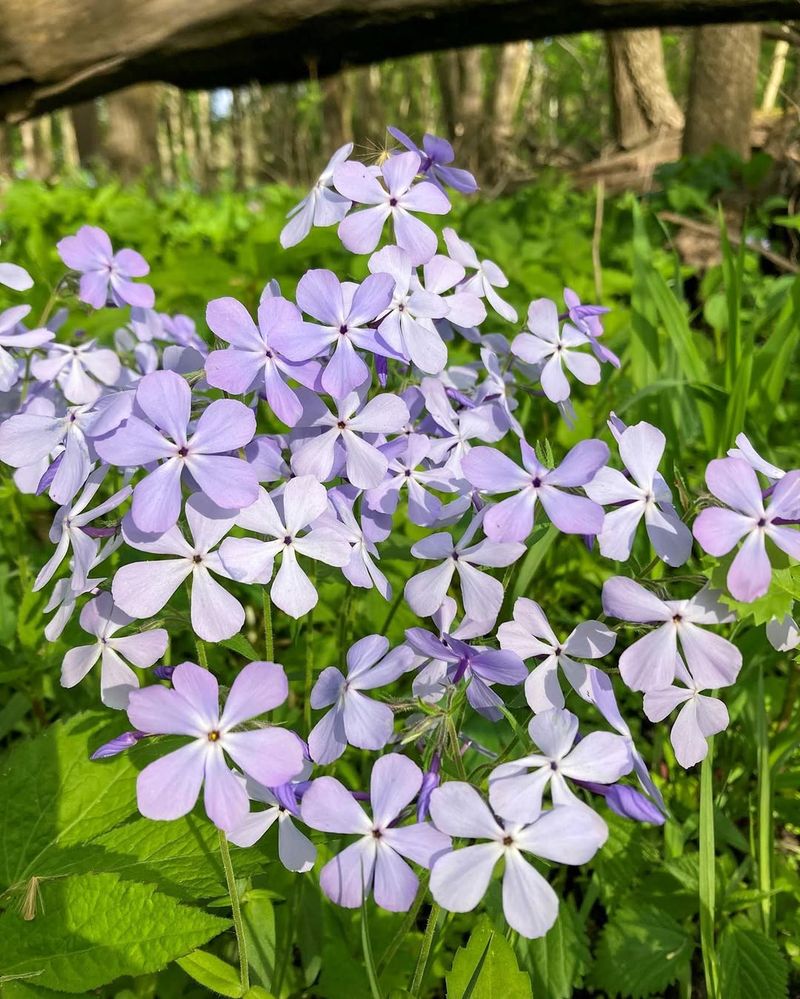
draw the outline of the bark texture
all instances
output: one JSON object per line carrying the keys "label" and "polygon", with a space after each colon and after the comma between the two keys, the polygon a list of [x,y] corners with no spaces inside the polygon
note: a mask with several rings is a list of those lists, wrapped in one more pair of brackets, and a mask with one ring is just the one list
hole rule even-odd
{"label": "bark texture", "polygon": [[630,149],[665,131],[679,130],[683,127],[684,117],[670,90],[665,71],[661,38],[658,28],[634,31],[614,31],[607,35],[609,65],[612,87],[616,138],[620,149]]}
{"label": "bark texture", "polygon": [[695,31],[694,50],[683,144],[683,152],[689,154],[703,154],[718,144],[748,159],[750,154],[751,121],[757,77],[760,46],[760,26],[753,24],[746,25],[703,26]]}
{"label": "bark texture", "polygon": [[111,169],[125,180],[135,179],[158,163],[157,115],[159,98],[157,87],[151,84],[141,84],[118,91],[108,97],[107,103],[109,119],[105,145],[106,155]]}
{"label": "bark texture", "polygon": [[0,119],[18,120],[143,81],[160,81],[195,89],[241,85],[255,79],[265,83],[307,78],[312,71],[321,77],[337,72],[343,65],[359,65],[416,52],[535,38],[586,30],[788,19],[797,16],[796,0],[569,0],[325,0],[29,0],[0,0]]}

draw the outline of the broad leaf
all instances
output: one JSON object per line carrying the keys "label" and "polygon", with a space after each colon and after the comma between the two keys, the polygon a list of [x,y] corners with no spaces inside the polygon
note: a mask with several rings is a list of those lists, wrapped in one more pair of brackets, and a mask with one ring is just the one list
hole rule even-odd
{"label": "broad leaf", "polygon": [[466,945],[457,951],[450,972],[446,975],[448,999],[464,999],[469,987],[469,999],[532,999],[531,983],[527,974],[519,970],[514,952],[508,941],[494,929],[488,917],[484,916],[475,926]]}
{"label": "broad leaf", "polygon": [[0,919],[0,965],[6,975],[36,974],[35,985],[84,994],[124,975],[140,975],[156,971],[207,942],[229,926],[230,921],[182,904],[168,896],[157,893],[153,886],[124,882],[114,875],[100,874],[58,879],[41,885],[41,905],[34,919],[25,921],[19,912],[9,909]]}
{"label": "broad leaf", "polygon": [[788,984],[788,968],[784,957],[776,943],[757,930],[729,924],[722,935],[718,952],[720,968],[721,992],[725,999],[786,999]]}
{"label": "broad leaf", "polygon": [[516,949],[523,967],[530,974],[536,999],[570,999],[590,963],[590,955],[587,934],[571,902],[562,900],[557,921],[544,937],[530,941],[520,938]]}

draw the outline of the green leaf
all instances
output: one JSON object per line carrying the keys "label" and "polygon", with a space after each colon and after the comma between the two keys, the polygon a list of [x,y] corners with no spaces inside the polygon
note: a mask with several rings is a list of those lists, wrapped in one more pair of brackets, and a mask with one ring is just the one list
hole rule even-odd
{"label": "green leaf", "polygon": [[221,641],[219,644],[241,655],[245,658],[251,661],[258,661],[262,658],[255,648],[243,634],[236,634],[232,638]]}
{"label": "green leaf", "polygon": [[[531,981],[526,973],[519,970],[515,954],[509,942],[495,931],[489,918],[483,915],[475,926],[466,945],[457,951],[450,971],[446,977],[448,999],[480,999],[532,999]],[[473,982],[473,975],[477,969],[478,973]],[[471,984],[471,993],[466,991]]]}
{"label": "green leaf", "polygon": [[654,994],[662,995],[668,986],[676,980],[689,959],[693,948],[691,938],[678,922],[658,908],[644,905],[620,908],[603,928],[591,977],[595,985],[612,996],[623,995],[636,999]]}
{"label": "green leaf", "polygon": [[530,974],[536,999],[570,999],[590,963],[590,954],[587,933],[571,901],[561,901],[557,921],[544,937],[528,941],[520,938],[517,944],[517,951],[523,968]]}
{"label": "green leaf", "polygon": [[719,949],[721,995],[726,999],[786,999],[789,973],[785,958],[777,944],[757,930],[730,924],[722,934]]}
{"label": "green leaf", "polygon": [[108,983],[123,975],[140,975],[156,971],[205,943],[229,927],[230,921],[182,904],[168,896],[157,893],[154,887],[121,881],[116,875],[91,874],[45,882],[40,887],[42,904],[34,920],[24,920],[18,912],[10,909],[0,917],[0,965],[6,974],[38,973],[36,984],[62,991],[84,993]]}
{"label": "green leaf", "polygon": [[[275,969],[276,947],[276,936],[275,913],[271,899],[254,891],[247,895],[242,907],[242,911],[248,960],[250,967],[260,984],[267,987],[271,986]],[[241,865],[237,862],[236,867],[237,875],[241,875]]]}
{"label": "green leaf", "polygon": [[235,999],[239,999],[244,993],[238,971],[215,955],[201,950],[196,950],[184,957],[177,959],[177,964],[195,981],[216,993]]}
{"label": "green leaf", "polygon": [[90,753],[106,739],[118,734],[119,722],[110,722],[107,714],[83,713],[66,722],[55,723],[41,736],[21,743],[4,759],[0,775],[0,800],[5,804],[0,811],[0,893],[10,886],[22,886],[33,877],[67,874],[85,865],[87,853],[79,844],[107,831],[136,811],[135,780],[137,772],[129,755],[102,762],[90,762]]}

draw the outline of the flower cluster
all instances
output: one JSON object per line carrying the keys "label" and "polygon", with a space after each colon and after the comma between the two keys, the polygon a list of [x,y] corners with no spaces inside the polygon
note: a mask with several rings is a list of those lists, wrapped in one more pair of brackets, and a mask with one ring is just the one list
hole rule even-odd
{"label": "flower cluster", "polygon": [[[319,884],[334,903],[357,908],[369,893],[388,911],[408,911],[419,889],[418,868],[430,869],[430,891],[441,906],[460,913],[478,905],[501,859],[503,908],[509,925],[528,938],[545,934],[557,916],[558,897],[528,856],[570,865],[587,863],[607,838],[602,806],[636,821],[664,822],[663,802],[618,705],[607,664],[619,637],[607,620],[645,628],[618,657],[619,677],[655,723],[679,709],[671,733],[676,761],[686,768],[705,758],[708,738],[729,723],[725,704],[710,692],[734,684],[743,661],[736,646],[713,630],[733,621],[732,602],[706,585],[678,598],[679,579],[650,584],[631,554],[652,545],[655,563],[671,569],[689,561],[694,543],[718,559],[742,545],[726,572],[731,598],[749,602],[768,591],[772,570],[766,542],[800,560],[800,470],[784,472],[762,459],[743,436],[733,454],[710,462],[705,473],[709,492],[679,511],[661,471],[667,438],[648,422],[627,427],[611,413],[609,442],[586,438],[555,460],[549,443],[530,439],[536,407],[550,407],[572,426],[574,383],[594,387],[619,360],[602,342],[604,310],[564,290],[564,308],[543,297],[531,302],[524,327],[508,337],[486,323],[518,323],[517,311],[497,293],[509,284],[503,272],[446,226],[441,239],[430,218],[450,212],[450,190],[469,195],[478,187],[444,140],[426,135],[421,146],[392,129],[402,146],[373,165],[353,160],[351,144],[338,150],[282,231],[283,246],[298,244],[314,226],[335,226],[346,249],[364,257],[368,276],[359,283],[316,268],[301,276],[293,302],[271,280],[256,304],[223,297],[208,303],[205,320],[218,342],[211,351],[190,318],[158,313],[145,260],[130,248],[115,251],[106,232],[86,225],[57,245],[82,308],[119,310],[114,349],[89,340],[66,341],[48,315],[28,329],[29,306],[16,304],[0,314],[0,455],[22,493],[47,493],[57,506],[50,535],[54,550],[34,586],[53,584],[47,639],[57,638],[75,613],[91,640],[66,652],[61,675],[65,687],[85,682],[98,662],[101,700],[127,716],[131,729],[95,753],[99,759],[161,734],[184,739],[140,772],[137,791],[141,814],[158,821],[178,818],[193,809],[202,790],[206,814],[236,845],[250,847],[277,822],[279,858],[291,871],[308,872],[317,849],[305,830],[354,839],[322,867]],[[286,672],[277,662],[251,662],[236,675],[224,699],[204,647],[238,636],[247,618],[241,594],[249,588],[292,620],[309,615],[330,578],[405,605],[421,620],[395,648],[381,633],[359,637],[340,664],[317,663],[301,732],[264,718],[291,695]],[[532,579],[533,598],[513,595],[522,560],[543,535],[598,551],[607,578],[595,600],[605,619],[580,621],[560,633],[547,618],[558,610]],[[515,729],[519,758],[499,761],[465,734],[473,714]],[[378,754],[366,788],[314,772],[342,757],[350,746]],[[379,563],[387,542],[416,561],[397,594]],[[168,666],[169,637],[181,626],[197,636],[199,662]],[[0,282],[17,295],[32,286],[27,273],[12,264],[0,264]],[[769,624],[776,648],[797,646],[798,628],[790,618]],[[469,780],[462,757],[468,750],[484,754],[483,779]],[[526,735],[513,716],[522,709],[530,720]],[[187,592],[188,620],[173,605]]]}

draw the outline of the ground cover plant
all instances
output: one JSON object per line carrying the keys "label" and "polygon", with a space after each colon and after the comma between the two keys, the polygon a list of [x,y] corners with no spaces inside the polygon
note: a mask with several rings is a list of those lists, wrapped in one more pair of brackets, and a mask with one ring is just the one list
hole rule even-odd
{"label": "ground cover plant", "polygon": [[560,185],[484,203],[444,140],[394,135],[391,153],[365,164],[342,147],[286,223],[287,191],[206,201],[181,191],[150,204],[140,192],[15,186],[5,200],[0,329],[3,592],[0,735],[10,743],[1,774],[0,976],[3,994],[342,996],[786,995],[797,967],[796,669],[800,486],[793,436],[798,291],[795,277],[766,277],[744,243],[734,251],[722,234],[722,262],[699,282],[675,261],[649,208],[625,199],[610,208],[602,272],[592,263],[592,202]]}

